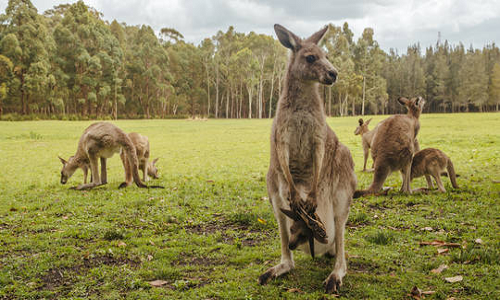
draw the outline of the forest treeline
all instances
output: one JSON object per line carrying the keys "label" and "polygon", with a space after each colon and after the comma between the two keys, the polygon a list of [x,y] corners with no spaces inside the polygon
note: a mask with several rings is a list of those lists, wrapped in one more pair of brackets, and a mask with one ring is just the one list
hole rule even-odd
{"label": "forest treeline", "polygon": [[[148,25],[132,26],[116,21],[106,22],[102,14],[81,1],[71,4],[61,4],[40,14],[30,0],[9,0],[5,13],[0,15],[0,115],[21,115],[45,118],[85,119],[90,118],[154,118],[200,116],[223,118],[267,118],[273,116],[285,73],[287,52],[272,36],[251,32],[247,34],[237,32],[233,27],[206,38],[198,45],[186,42],[181,33],[172,28],[163,28],[158,34]],[[423,96],[428,102],[425,112],[498,111],[500,103],[500,49],[494,44],[486,45],[482,49],[466,48],[463,44],[453,45],[438,40],[436,44],[423,50],[418,44],[409,46],[403,55],[392,49],[387,53],[381,49],[374,37],[373,29],[367,27],[356,41],[348,24],[344,22],[343,26],[327,25],[331,28],[321,43],[339,74],[339,81],[331,87],[322,87],[326,113],[331,116],[337,116],[392,113],[402,111],[395,100],[400,96]]]}

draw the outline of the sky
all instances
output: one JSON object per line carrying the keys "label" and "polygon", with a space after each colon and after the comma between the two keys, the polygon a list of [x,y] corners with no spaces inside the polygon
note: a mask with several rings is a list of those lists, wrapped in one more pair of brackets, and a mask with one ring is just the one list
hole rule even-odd
{"label": "sky", "polygon": [[[159,33],[160,28],[169,27],[174,28],[184,35],[186,41],[199,44],[203,38],[214,36],[219,30],[226,31],[231,24],[236,31],[247,33],[251,31],[275,36],[273,29],[274,23],[279,23],[302,37],[306,37],[330,22],[338,27],[347,21],[357,40],[365,27],[374,28],[375,37],[381,48],[387,51],[392,48],[405,54],[407,46],[419,43],[424,48],[436,44],[439,32],[442,41],[447,40],[452,44],[462,43],[468,48],[471,44],[477,49],[493,42],[500,43],[500,0],[370,0],[366,1],[356,0],[210,0],[83,0],[86,4],[95,8],[103,14],[105,20],[124,22],[130,25],[148,24]],[[31,0],[40,13],[58,4],[77,2],[74,0]],[[9,0],[0,0],[0,11],[4,12]]]}

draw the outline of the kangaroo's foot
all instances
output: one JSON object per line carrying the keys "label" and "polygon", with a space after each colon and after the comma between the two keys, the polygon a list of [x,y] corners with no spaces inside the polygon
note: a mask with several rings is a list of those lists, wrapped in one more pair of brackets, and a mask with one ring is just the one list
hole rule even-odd
{"label": "kangaroo's foot", "polygon": [[283,262],[273,267],[269,268],[266,272],[259,276],[259,284],[264,285],[271,281],[271,280],[283,275],[289,272],[294,267],[294,263],[291,261],[286,261],[288,262]]}

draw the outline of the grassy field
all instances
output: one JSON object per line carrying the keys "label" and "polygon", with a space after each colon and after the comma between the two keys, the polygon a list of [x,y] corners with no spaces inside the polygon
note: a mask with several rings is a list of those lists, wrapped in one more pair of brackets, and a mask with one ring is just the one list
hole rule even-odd
{"label": "grassy field", "polygon": [[[205,122],[181,120],[138,120],[113,122],[126,131],[136,131],[148,136],[152,146],[152,157],[159,157],[160,178],[153,183],[166,186],[165,190],[143,190],[133,186],[123,190],[116,189],[124,177],[119,155],[108,161],[108,185],[83,192],[68,189],[82,182],[82,172],[78,170],[65,187],[59,184],[60,163],[56,155],[67,157],[74,154],[79,136],[91,122],[39,121],[35,122],[0,123],[0,299],[123,299],[270,299],[274,298],[307,299],[336,298],[324,294],[322,282],[333,269],[333,260],[326,258],[313,259],[300,252],[295,252],[296,268],[290,274],[265,286],[258,286],[257,277],[280,259],[279,236],[267,196],[265,178],[269,161],[270,120],[210,120]],[[469,114],[439,115],[422,115],[419,137],[421,148],[438,147],[451,157],[459,174],[460,190],[452,190],[449,180],[444,178],[447,194],[401,195],[393,191],[389,196],[357,199],[353,202],[346,235],[346,249],[349,269],[339,296],[346,299],[406,299],[414,286],[435,293],[426,295],[424,299],[500,299],[500,140],[500,114]],[[355,161],[359,188],[368,187],[373,174],[359,172],[362,166],[361,139],[353,134],[358,118],[329,118],[330,126],[350,149]],[[419,246],[420,242],[435,240],[458,243],[460,247]],[[400,174],[393,174],[386,183],[397,191],[401,183]],[[449,268],[438,274],[430,271],[445,263]],[[422,177],[412,183],[413,188],[426,186]],[[453,284],[444,279],[459,275],[464,279]],[[153,287],[149,282],[163,279],[162,287]],[[371,128],[384,117],[375,117]],[[439,248],[449,250],[438,255]]]}

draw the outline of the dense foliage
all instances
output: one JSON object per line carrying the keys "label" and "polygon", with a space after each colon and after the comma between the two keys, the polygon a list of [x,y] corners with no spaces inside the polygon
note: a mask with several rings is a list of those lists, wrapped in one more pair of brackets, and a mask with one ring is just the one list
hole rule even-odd
{"label": "dense foliage", "polygon": [[[219,31],[213,37],[204,39],[198,46],[185,42],[181,33],[171,28],[164,28],[157,34],[149,25],[130,26],[115,20],[110,23],[104,20],[101,13],[79,1],[73,4],[62,4],[40,14],[29,0],[9,0],[5,13],[0,16],[0,114],[37,115],[41,117],[88,118],[125,118],[188,116],[207,116],[221,118],[264,118],[273,116],[286,68],[286,51],[273,37],[252,32],[248,34],[236,32],[232,26],[225,32]],[[331,24],[328,34],[322,42],[330,60],[339,70],[340,76],[337,85],[322,88],[327,115],[348,115],[392,113],[401,110],[394,99],[402,95],[407,96],[423,95],[429,103],[426,112],[484,111],[498,110],[500,102],[500,50],[495,44],[487,45],[481,50],[439,41],[435,45],[422,51],[418,44],[409,46],[405,55],[393,50],[385,53],[374,39],[373,29],[367,27],[356,42],[353,33],[346,22],[341,28]]]}

